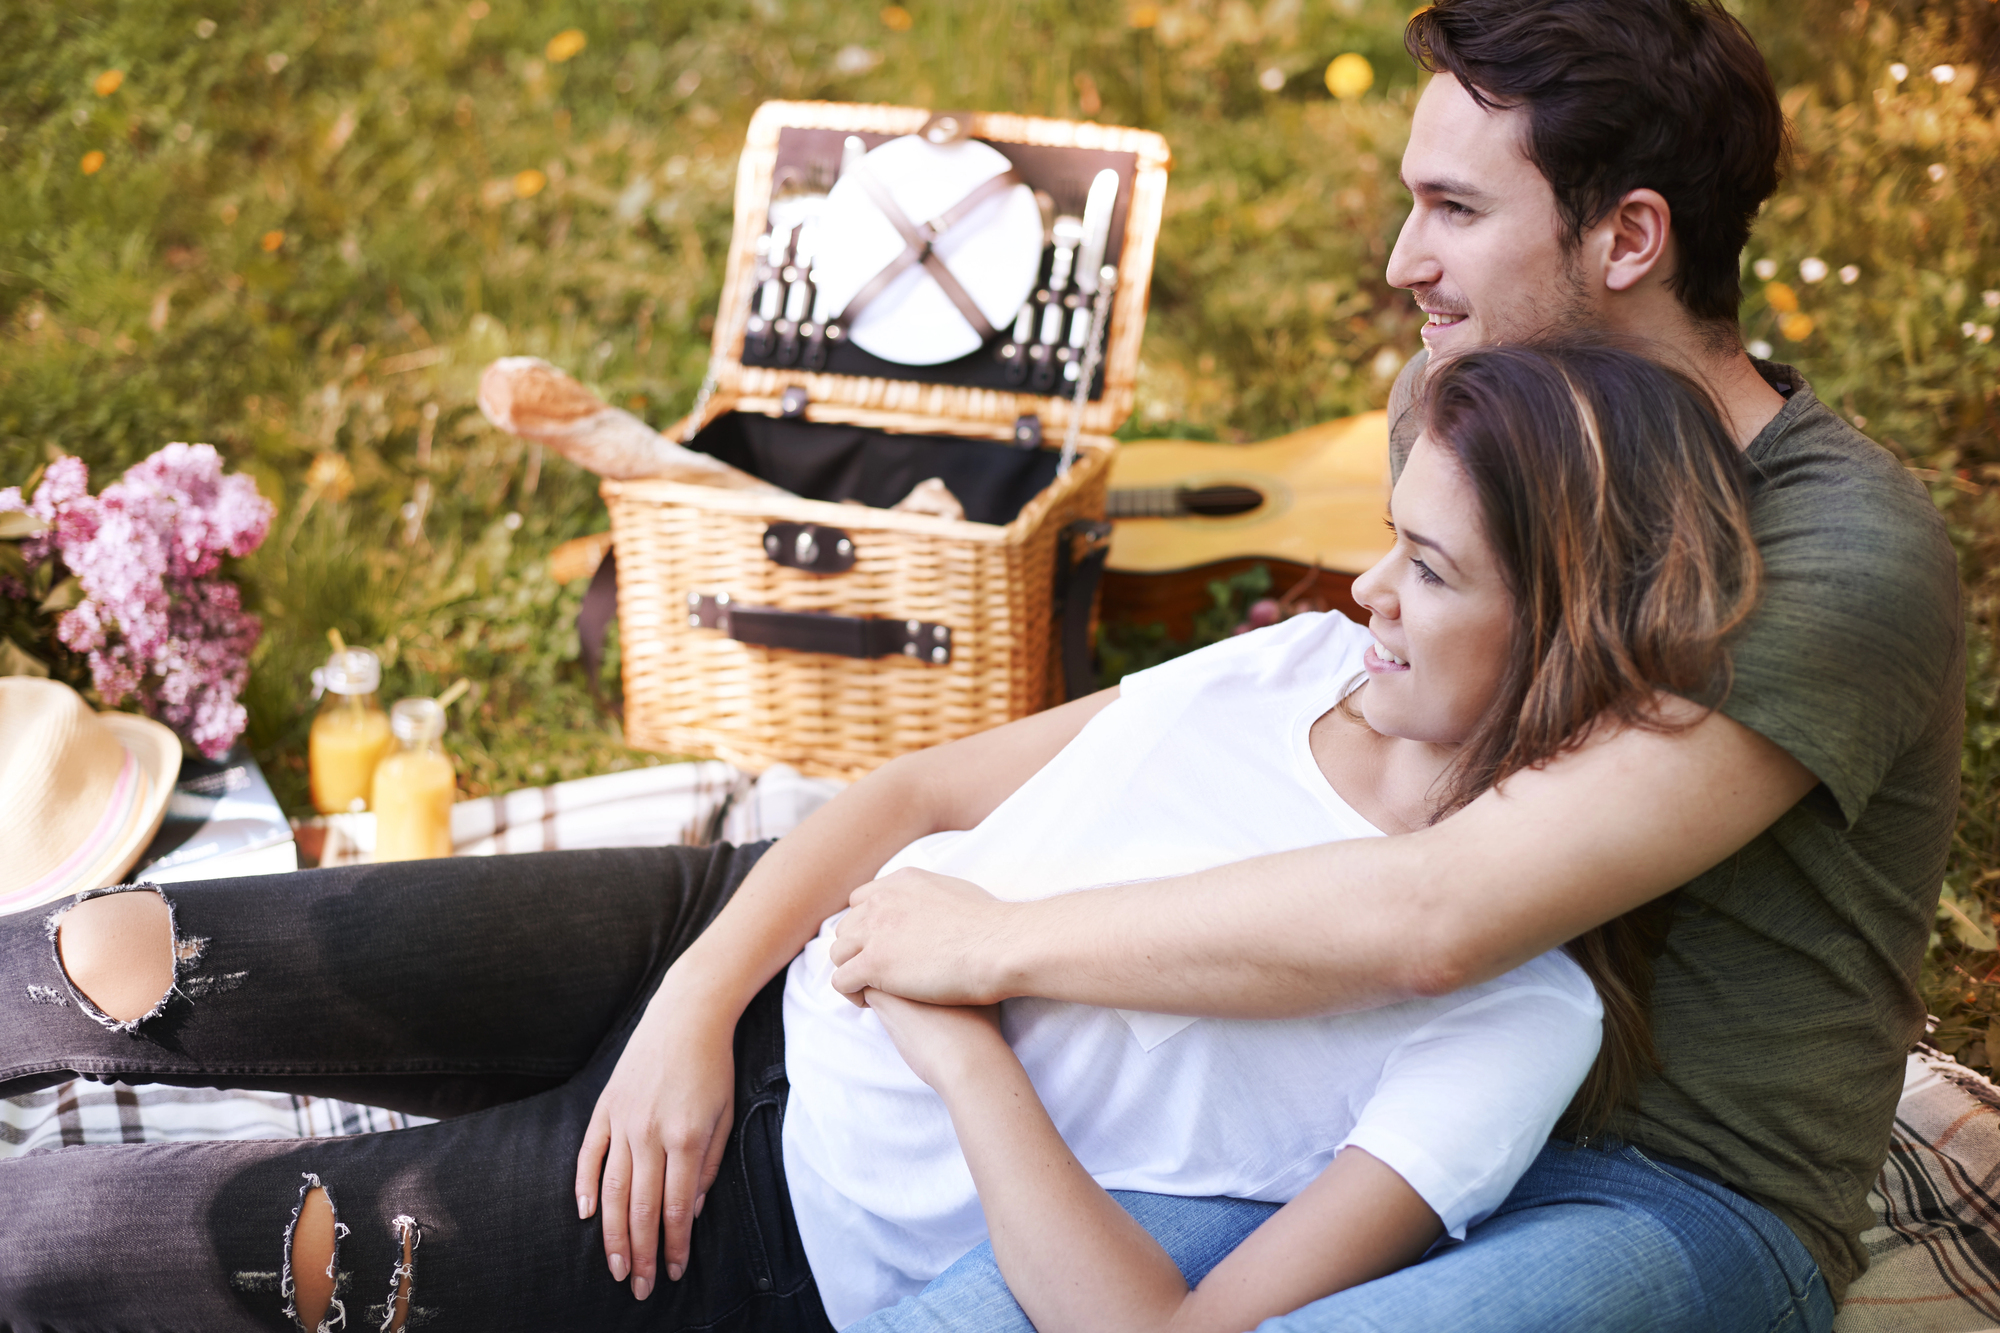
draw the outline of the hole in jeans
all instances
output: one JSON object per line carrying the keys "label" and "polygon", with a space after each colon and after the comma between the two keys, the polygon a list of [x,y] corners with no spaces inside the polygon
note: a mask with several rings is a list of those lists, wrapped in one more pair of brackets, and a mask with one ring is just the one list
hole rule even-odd
{"label": "hole in jeans", "polygon": [[141,889],[91,896],[49,918],[59,967],[85,1009],[106,1026],[128,1032],[163,1008],[173,989],[178,963],[198,959],[205,941],[183,941],[176,936],[171,906],[157,890]]}
{"label": "hole in jeans", "polygon": [[303,1173],[303,1183],[285,1238],[280,1294],[287,1298],[285,1313],[306,1333],[331,1333],[346,1326],[345,1306],[337,1296],[336,1265],[338,1242],[349,1230],[339,1222],[330,1197],[316,1174]]}
{"label": "hole in jeans", "polygon": [[421,1230],[411,1216],[399,1215],[391,1223],[400,1244],[400,1258],[392,1270],[388,1299],[384,1304],[368,1311],[371,1317],[380,1312],[378,1333],[401,1333],[409,1320],[411,1295],[413,1287],[415,1253],[421,1242]]}

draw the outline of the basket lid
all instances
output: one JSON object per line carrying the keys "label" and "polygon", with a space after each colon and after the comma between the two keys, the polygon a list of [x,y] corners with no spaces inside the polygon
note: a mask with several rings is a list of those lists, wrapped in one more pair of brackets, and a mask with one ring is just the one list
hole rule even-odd
{"label": "basket lid", "polygon": [[[1075,385],[1058,378],[1050,390],[1009,383],[992,345],[940,365],[890,363],[852,345],[840,347],[822,371],[774,364],[745,350],[759,292],[759,245],[772,231],[774,181],[813,178],[820,192],[852,165],[856,139],[866,150],[946,122],[949,134],[979,141],[1010,161],[1020,180],[1047,194],[1062,212],[1082,212],[1086,190],[1101,171],[1115,171],[1119,181],[1105,259],[1119,270],[1099,374],[1101,387],[1082,409],[1081,426],[1091,434],[1110,434],[1130,415],[1170,154],[1164,139],[1150,131],[999,113],[932,113],[923,109],[883,105],[772,101],[762,105],[752,118],[738,172],[732,240],[711,357],[717,408],[794,413],[802,390],[809,419],[907,422],[907,427],[1011,439],[1017,419],[1035,415],[1050,435],[1068,428]],[[1005,229],[1003,243],[1018,249],[1019,218],[1002,219],[1002,208],[990,206],[971,222]],[[939,292],[923,292],[930,305],[939,305]],[[974,294],[988,308],[994,303],[984,292]]]}

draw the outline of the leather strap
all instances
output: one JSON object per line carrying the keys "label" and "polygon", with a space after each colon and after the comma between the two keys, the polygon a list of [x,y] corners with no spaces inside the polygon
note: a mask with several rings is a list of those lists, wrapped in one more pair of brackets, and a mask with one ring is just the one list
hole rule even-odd
{"label": "leather strap", "polygon": [[947,665],[953,652],[950,628],[931,622],[880,617],[852,616],[743,604],[725,592],[689,594],[689,626],[717,630],[737,641],[767,647],[866,659],[902,655],[932,665]]}
{"label": "leather strap", "polygon": [[615,551],[607,550],[591,579],[577,617],[580,657],[585,671],[586,683],[595,701],[602,708],[607,706],[600,692],[599,680],[609,626],[617,615],[617,584]]}
{"label": "leather strap", "polygon": [[[1063,527],[1058,540],[1055,612],[1060,624],[1060,637],[1066,701],[1078,699],[1096,690],[1089,630],[1093,606],[1108,556],[1111,524],[1098,520],[1078,520]],[[1089,540],[1090,548],[1080,560],[1073,557],[1073,543],[1078,536]]]}
{"label": "leather strap", "polygon": [[906,242],[906,250],[865,284],[835,318],[835,322],[849,323],[911,265],[921,263],[983,342],[995,336],[996,331],[933,247],[940,237],[997,194],[1024,182],[1012,168],[988,179],[939,217],[920,226],[910,221],[886,186],[862,164],[851,169],[878,208]]}
{"label": "leather strap", "polygon": [[615,553],[607,550],[591,579],[577,617],[580,654],[588,679],[595,683],[601,670],[609,624],[615,619],[617,583]]}

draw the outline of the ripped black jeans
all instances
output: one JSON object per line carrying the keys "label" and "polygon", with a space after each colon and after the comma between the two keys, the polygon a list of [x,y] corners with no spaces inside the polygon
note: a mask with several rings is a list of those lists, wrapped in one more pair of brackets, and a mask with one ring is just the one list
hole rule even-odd
{"label": "ripped black jeans", "polygon": [[0,1097],[45,1087],[71,1078],[278,1090],[337,1097],[443,1118],[433,1125],[347,1138],[73,1147],[0,1162],[0,1330],[294,1328],[285,1242],[309,1176],[324,1186],[338,1223],[335,1302],[322,1326],[360,1333],[389,1325],[404,1227],[414,1226],[408,1325],[411,1330],[829,1330],[798,1236],[783,1178],[779,1139],[785,1095],[780,973],[750,1006],[735,1032],[736,1119],[720,1173],[695,1228],[688,1271],[641,1303],[606,1270],[599,1219],[576,1219],[575,1158],[596,1099],[665,969],[715,916],[764,846],[566,852],[349,868],[165,887],[176,936],[176,992],[130,1033],[89,1012],[56,961],[51,920],[70,904],[0,918]]}

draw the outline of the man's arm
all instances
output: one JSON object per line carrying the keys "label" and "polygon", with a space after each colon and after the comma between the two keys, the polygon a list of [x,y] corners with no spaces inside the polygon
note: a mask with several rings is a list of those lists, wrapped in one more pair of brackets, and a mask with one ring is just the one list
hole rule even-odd
{"label": "man's arm", "polygon": [[[1101,888],[1028,903],[1002,903],[961,882],[910,871],[858,888],[833,950],[836,986],[851,994],[867,986],[934,1003],[981,1004],[1023,995],[1150,1011],[1232,1017],[1280,1017],[1369,1008],[1420,995],[1440,995],[1500,974],[1695,877],[1736,852],[1810,791],[1816,778],[1785,751],[1722,714],[1708,714],[1680,733],[1613,730],[1536,771],[1523,772],[1434,827],[1407,835],[1352,840],[1273,855],[1169,880]],[[1668,717],[1694,715],[1694,706],[1673,698],[1660,705]]]}

